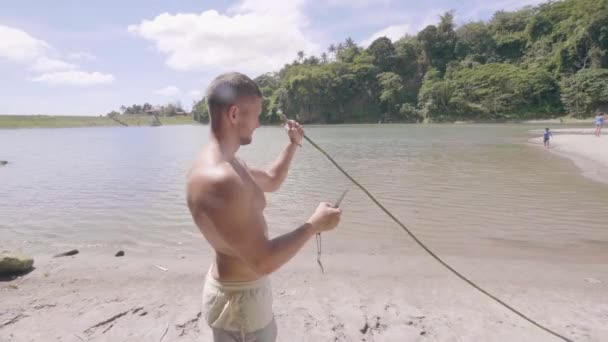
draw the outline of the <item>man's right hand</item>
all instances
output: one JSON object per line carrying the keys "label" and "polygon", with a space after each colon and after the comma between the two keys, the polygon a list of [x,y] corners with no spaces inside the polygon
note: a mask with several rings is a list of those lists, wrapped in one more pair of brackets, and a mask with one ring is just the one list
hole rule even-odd
{"label": "man's right hand", "polygon": [[340,220],[341,213],[341,209],[333,207],[330,203],[323,202],[319,204],[319,205],[312,216],[309,218],[308,223],[310,223],[315,231],[316,232],[321,232],[330,230],[336,227]]}

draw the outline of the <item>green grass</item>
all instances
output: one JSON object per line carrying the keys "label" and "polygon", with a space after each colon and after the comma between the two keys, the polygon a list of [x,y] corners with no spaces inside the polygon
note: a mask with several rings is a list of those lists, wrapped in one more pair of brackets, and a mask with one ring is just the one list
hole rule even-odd
{"label": "green grass", "polygon": [[582,118],[575,117],[570,115],[566,115],[568,116],[563,116],[551,119],[526,120],[522,121],[524,123],[536,123],[541,124],[545,123],[550,124],[589,124],[594,122],[594,117]]}
{"label": "green grass", "polygon": [[36,115],[0,115],[0,128],[50,128],[73,127],[107,126],[116,126],[118,124],[109,118],[105,117],[81,116],[58,116]]}
{"label": "green grass", "polygon": [[[116,118],[124,123],[128,124],[130,126],[151,126],[153,120],[153,116],[145,115],[121,115]],[[176,125],[197,124],[190,116],[176,116],[172,117],[158,117],[163,125]]]}
{"label": "green grass", "polygon": [[[11,128],[55,128],[78,127],[113,126],[120,126],[120,124],[108,117],[82,116],[58,116],[36,115],[0,115],[0,129]],[[153,118],[147,115],[121,115],[117,118],[130,126],[150,126]],[[197,124],[190,116],[177,116],[175,117],[160,117],[160,120],[163,125],[178,125]]]}
{"label": "green grass", "polygon": [[173,117],[161,117],[160,120],[163,125],[180,125],[195,124],[199,124],[192,117],[188,116],[175,116]]}

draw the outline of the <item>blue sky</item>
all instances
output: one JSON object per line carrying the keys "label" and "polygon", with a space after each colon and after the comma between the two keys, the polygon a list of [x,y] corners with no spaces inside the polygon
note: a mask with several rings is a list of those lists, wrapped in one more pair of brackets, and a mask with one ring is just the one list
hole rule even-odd
{"label": "blue sky", "polygon": [[349,36],[362,45],[377,37],[385,35],[394,40],[406,33],[414,34],[427,25],[436,23],[439,15],[448,10],[455,10],[457,24],[475,20],[488,20],[497,9],[511,10],[543,2],[539,0],[497,0],[490,3],[483,0],[462,1],[450,0],[409,1],[404,0],[327,0],[323,2],[308,0],[241,0],[237,1],[173,0],[92,1],[58,0],[53,1],[3,0],[0,8],[0,114],[101,115],[125,105],[145,103],[160,104],[179,101],[187,108],[201,97],[209,81],[219,73],[233,70],[243,72],[254,77],[266,71],[277,71],[284,63],[292,61],[299,50],[318,55],[332,43],[342,41]]}

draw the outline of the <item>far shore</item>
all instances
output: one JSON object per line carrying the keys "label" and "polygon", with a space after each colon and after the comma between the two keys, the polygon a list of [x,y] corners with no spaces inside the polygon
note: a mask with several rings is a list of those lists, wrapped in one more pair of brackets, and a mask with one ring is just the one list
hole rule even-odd
{"label": "far shore", "polygon": [[[57,115],[0,115],[0,129],[41,128],[60,128],[83,127],[111,127],[126,126],[153,126],[153,116],[138,114],[128,114],[115,117],[119,120],[114,120],[107,116],[79,116]],[[531,124],[546,125],[591,124],[593,119],[581,119],[566,116],[550,119],[528,120],[510,120],[488,121],[471,120],[465,121],[435,122],[426,122],[418,124]],[[196,125],[200,124],[189,115],[181,115],[179,116],[166,117],[160,116],[159,118],[161,125]],[[388,122],[383,124],[406,124],[406,122]],[[344,124],[378,124],[374,122],[367,123],[341,123]],[[328,125],[323,123],[310,123],[307,125]],[[266,124],[271,126],[275,124]]]}
{"label": "far shore", "polygon": [[[131,126],[152,126],[154,120],[154,116],[144,115],[122,115],[118,116],[118,121],[106,116],[62,116],[40,115],[0,115],[0,129],[39,128],[60,128],[83,127],[94,127]],[[191,116],[183,115],[179,116],[163,117],[159,117],[161,125],[173,125],[198,124]]]}

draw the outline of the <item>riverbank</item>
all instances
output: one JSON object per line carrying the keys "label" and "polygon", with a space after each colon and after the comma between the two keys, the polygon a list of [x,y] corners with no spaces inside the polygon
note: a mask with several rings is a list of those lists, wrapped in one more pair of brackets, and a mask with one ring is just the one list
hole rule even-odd
{"label": "riverbank", "polygon": [[[118,121],[105,116],[61,116],[39,115],[0,115],[0,129],[23,128],[56,128],[79,127],[114,126],[121,126],[121,122],[131,126],[151,126],[153,121],[153,117],[148,115],[121,115],[117,116]],[[592,119],[580,119],[567,116],[558,118],[542,120],[519,120],[492,122],[480,121],[465,121],[445,122],[439,124],[543,124],[555,126],[555,125],[592,124]],[[199,124],[191,116],[174,116],[172,117],[159,117],[160,121],[162,125],[172,125]],[[389,125],[394,123],[384,123]],[[425,124],[433,124],[431,123],[422,123]]]}
{"label": "riverbank", "polygon": [[[556,341],[553,337],[493,302],[451,274],[427,256],[420,253],[383,253],[380,249],[366,255],[355,252],[327,254],[324,258],[326,274],[321,274],[314,260],[314,251],[310,250],[297,257],[272,277],[275,313],[279,332],[277,341],[507,341]],[[0,315],[0,340],[4,342],[55,340],[68,341],[209,341],[208,329],[199,315],[203,276],[211,260],[211,252],[204,246],[199,253],[187,252],[176,246],[163,253],[126,251],[126,256],[116,259],[112,250],[85,248],[76,256],[61,258],[37,256],[36,270],[21,279],[0,284],[0,295],[3,303]],[[450,262],[491,292],[539,322],[576,341],[601,341],[608,333],[605,322],[608,317],[608,264],[553,262],[543,260],[487,259],[451,257]]]}
{"label": "riverbank", "polygon": [[[559,134],[561,130],[552,130],[555,136],[551,140],[551,145],[547,150],[551,152],[567,158],[573,161],[581,171],[583,175],[600,182],[608,184],[608,135],[597,137],[592,134],[594,130],[588,129],[582,129],[578,130],[564,130],[563,134]],[[542,137],[530,139],[531,143],[541,146],[543,145]]]}
{"label": "riverbank", "polygon": [[[0,129],[35,128],[59,128],[82,127],[118,126],[122,126],[119,122],[105,116],[59,116],[37,115],[0,115]],[[118,120],[130,126],[151,126],[153,117],[146,115],[119,115]],[[160,121],[162,125],[171,125],[198,124],[189,116],[175,116],[173,117],[159,117]]]}

